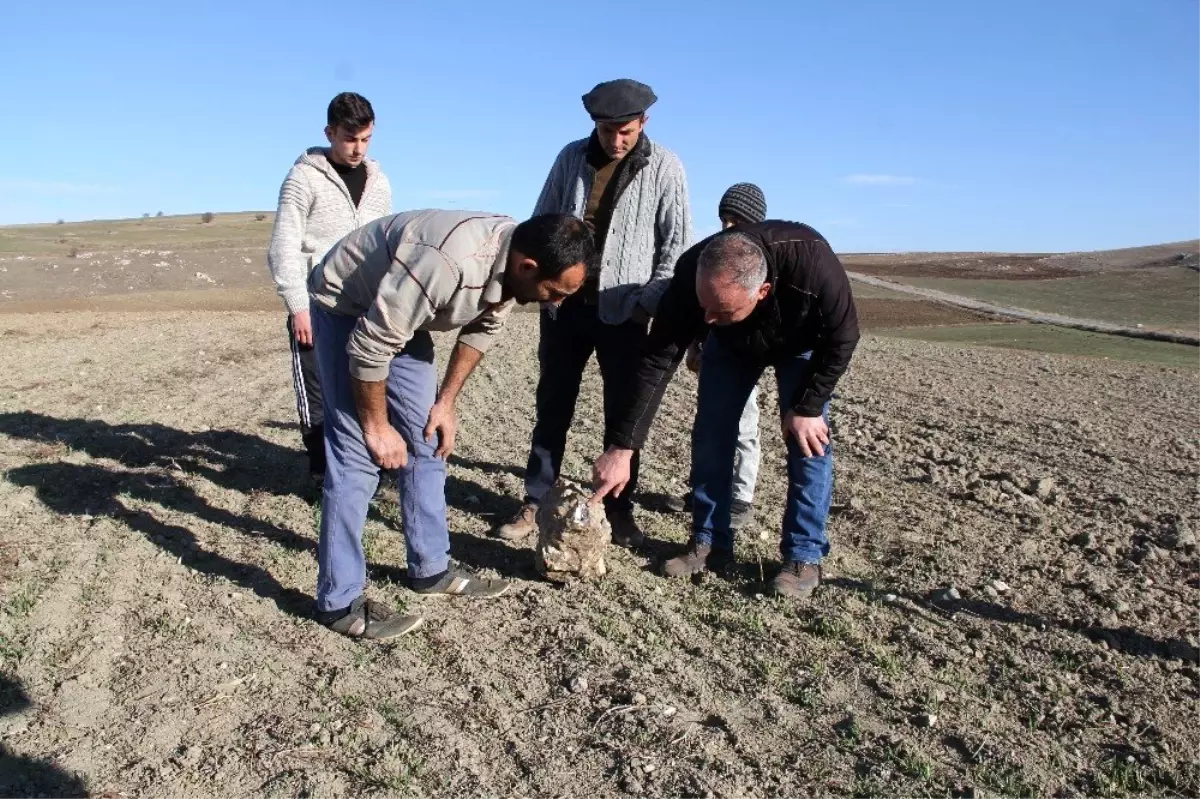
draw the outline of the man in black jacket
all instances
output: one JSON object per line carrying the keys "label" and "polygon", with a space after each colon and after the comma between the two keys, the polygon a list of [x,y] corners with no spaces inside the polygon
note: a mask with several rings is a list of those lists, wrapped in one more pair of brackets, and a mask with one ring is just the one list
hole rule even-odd
{"label": "man in black jacket", "polygon": [[860,335],[847,273],[825,239],[808,225],[781,221],[766,221],[717,234],[695,245],[680,258],[649,335],[631,392],[623,398],[611,445],[594,466],[596,496],[619,495],[628,483],[630,460],[643,445],[670,378],[690,343],[704,338],[697,414],[693,432],[693,535],[686,551],[663,565],[667,576],[686,576],[708,568],[719,572],[733,563],[733,533],[731,529],[732,472],[739,417],[749,395],[767,366],[774,366],[779,389],[781,425],[786,444],[789,485],[781,539],[782,569],[771,584],[780,596],[809,596],[820,582],[820,563],[830,550],[825,528],[832,494],[833,467],[827,410],[835,385],[847,367]]}

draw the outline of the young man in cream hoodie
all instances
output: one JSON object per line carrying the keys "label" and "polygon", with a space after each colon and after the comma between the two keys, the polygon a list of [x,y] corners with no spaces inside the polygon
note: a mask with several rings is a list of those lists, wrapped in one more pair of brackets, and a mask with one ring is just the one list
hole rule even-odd
{"label": "young man in cream hoodie", "polygon": [[304,447],[308,453],[310,473],[315,482],[322,482],[325,470],[324,417],[307,286],[309,273],[335,243],[357,228],[391,213],[391,186],[376,160],[366,157],[374,127],[375,115],[369,102],[360,95],[348,92],[337,95],[328,106],[325,134],[330,146],[309,148],[296,161],[282,184],[268,254],[268,266],[288,313],[287,325],[291,350],[291,368]]}

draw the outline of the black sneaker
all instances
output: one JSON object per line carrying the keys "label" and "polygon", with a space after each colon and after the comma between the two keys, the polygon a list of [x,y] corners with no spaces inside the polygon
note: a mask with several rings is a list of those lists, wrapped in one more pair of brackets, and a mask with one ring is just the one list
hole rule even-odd
{"label": "black sneaker", "polygon": [[409,580],[411,590],[421,595],[436,595],[475,598],[496,598],[507,592],[512,585],[507,580],[480,578],[451,567],[439,578],[431,584],[425,585],[426,580],[419,578]]}
{"label": "black sneaker", "polygon": [[611,537],[612,543],[623,548],[636,549],[644,543],[644,535],[636,523],[631,509],[626,508],[606,509],[606,516],[611,528]]}
{"label": "black sneaker", "polygon": [[353,638],[362,638],[376,640],[390,639],[404,635],[418,628],[425,621],[420,616],[398,614],[385,604],[359,596],[345,611],[318,612],[318,621],[330,629]]}
{"label": "black sneaker", "polygon": [[687,493],[678,495],[678,497],[665,497],[662,501],[662,511],[669,513],[685,513],[691,511],[691,491]]}
{"label": "black sneaker", "polygon": [[736,531],[745,527],[754,521],[754,512],[752,504],[741,500],[733,500],[731,507],[731,529]]}

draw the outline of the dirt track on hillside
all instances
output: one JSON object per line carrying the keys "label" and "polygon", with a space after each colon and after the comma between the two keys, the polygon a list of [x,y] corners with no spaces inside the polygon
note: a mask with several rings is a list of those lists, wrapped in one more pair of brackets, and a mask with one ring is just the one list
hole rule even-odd
{"label": "dirt track on hillside", "polygon": [[1200,336],[1185,331],[1152,329],[1139,326],[1135,328],[1101,321],[1021,308],[1010,307],[936,290],[905,285],[868,275],[850,272],[849,277],[855,282],[906,294],[917,298],[924,305],[956,310],[965,313],[977,313],[981,317],[985,314],[998,318],[1047,324],[1081,330],[1134,338],[1194,345],[1200,344]]}
{"label": "dirt track on hillside", "polygon": [[[489,605],[419,599],[401,587],[402,528],[394,505],[380,503],[366,531],[374,594],[429,617],[424,629],[392,646],[363,645],[331,634],[307,619],[315,575],[315,510],[305,492],[279,313],[165,313],[0,316],[0,703],[0,794],[86,789],[107,796],[416,794],[731,796],[835,794],[1193,794],[1200,790],[1197,645],[1197,386],[1195,373],[1121,363],[867,338],[840,388],[834,409],[838,468],[828,585],[806,605],[760,597],[760,576],[770,576],[783,494],[781,448],[771,413],[763,413],[765,449],[756,525],[740,538],[743,573],[736,581],[668,582],[645,567],[687,533],[684,519],[655,512],[656,497],[683,489],[695,381],[677,377],[647,452],[640,520],[657,541],[646,555],[614,552],[608,579],[559,589],[537,579],[530,550],[485,537],[487,528],[516,508],[535,386],[535,317],[520,315],[462,397],[462,430],[448,485],[454,555],[472,568],[517,579],[517,591]],[[566,471],[581,478],[600,443],[597,375],[589,372]],[[579,694],[566,687],[576,675],[588,681]]]}

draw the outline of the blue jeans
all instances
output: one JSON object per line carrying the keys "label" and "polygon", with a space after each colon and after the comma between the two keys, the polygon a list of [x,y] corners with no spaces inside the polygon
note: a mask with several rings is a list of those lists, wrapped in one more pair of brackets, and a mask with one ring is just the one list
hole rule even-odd
{"label": "blue jeans", "polygon": [[[716,336],[709,336],[702,349],[698,407],[693,432],[693,532],[696,542],[731,551],[734,535],[730,527],[734,463],[740,416],[763,371],[721,346]],[[833,480],[832,444],[826,448],[823,456],[803,457],[794,438],[787,437],[788,489],[780,549],[783,560],[818,563],[830,552],[826,524],[832,496]],[[799,356],[783,358],[774,362],[780,402],[780,419],[787,413],[791,397],[809,374],[811,352]],[[828,403],[822,413],[828,422]]]}
{"label": "blue jeans", "polygon": [[[312,315],[324,408],[326,467],[318,551],[317,606],[323,612],[347,607],[365,590],[366,562],[361,539],[371,500],[378,485],[380,470],[366,448],[351,388],[347,344],[358,318],[326,313],[314,305]],[[445,496],[446,462],[434,455],[437,441],[425,442],[424,429],[436,396],[437,378],[432,337],[420,331],[392,361],[387,381],[388,419],[405,440],[408,450],[407,466],[398,471],[397,484],[403,518],[409,577],[431,577],[447,569],[449,562],[449,538]]]}

